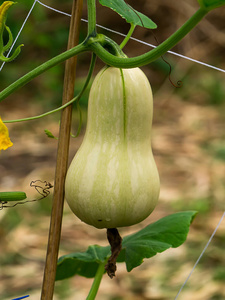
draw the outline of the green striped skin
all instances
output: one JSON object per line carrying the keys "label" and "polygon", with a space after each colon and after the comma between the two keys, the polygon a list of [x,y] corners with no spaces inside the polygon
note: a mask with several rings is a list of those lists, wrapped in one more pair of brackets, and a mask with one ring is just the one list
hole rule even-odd
{"label": "green striped skin", "polygon": [[151,146],[151,132],[153,108],[153,103],[151,87],[146,76],[139,68],[131,69],[121,69],[110,67],[106,67],[97,74],[92,86],[89,98],[87,127],[83,143],[74,158],[69,168],[66,179],[65,190],[66,199],[74,214],[86,223],[99,228],[113,228],[133,225],[140,222],[150,215],[158,201],[160,184],[158,173],[152,153]]}
{"label": "green striped skin", "polygon": [[26,193],[18,191],[19,192],[0,192],[0,202],[19,201],[23,200],[27,198]]}

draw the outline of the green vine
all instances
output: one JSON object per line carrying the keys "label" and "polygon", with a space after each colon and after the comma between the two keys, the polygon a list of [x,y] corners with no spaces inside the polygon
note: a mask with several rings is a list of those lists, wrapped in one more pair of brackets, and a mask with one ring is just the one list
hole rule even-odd
{"label": "green vine", "polygon": [[[34,120],[47,116],[51,114],[59,111],[65,108],[70,105],[74,102],[76,101],[79,102],[79,101],[86,89],[90,81],[91,77],[93,73],[96,60],[96,55],[94,54],[93,53],[88,74],[86,80],[82,89],[78,95],[76,96],[71,100],[65,104],[53,110],[47,112],[40,115],[20,119],[10,120],[4,121],[4,123],[12,123],[28,121]],[[81,119],[81,114],[79,108],[78,108],[80,116],[80,122],[81,124],[82,117]],[[76,135],[76,137],[79,133],[81,125],[80,123],[79,126],[78,132]]]}
{"label": "green vine", "polygon": [[96,296],[102,279],[103,275],[105,272],[105,261],[104,263],[100,263],[97,271],[92,285],[88,295],[86,299],[87,300],[94,300]]}
{"label": "green vine", "polygon": [[98,36],[89,39],[89,45],[92,51],[96,53],[99,58],[104,62],[109,65],[120,68],[131,68],[138,67],[149,64],[164,54],[173,47],[193,29],[202,19],[207,13],[207,11],[201,8],[186,22],[186,23],[165,41],[158,46],[152,50],[142,55],[132,58],[121,58],[113,55],[106,51],[102,45],[98,40]]}
{"label": "green vine", "polygon": [[[196,26],[207,13],[208,11],[202,8],[201,8],[179,29],[164,42],[152,50],[142,55],[132,58],[127,58],[119,49],[118,45],[107,37],[101,34],[93,34],[95,31],[95,4],[94,6],[95,1],[89,0],[88,3],[88,17],[90,20],[92,25],[90,25],[88,30],[91,32],[83,42],[77,46],[53,58],[34,69],[13,83],[0,93],[0,101],[4,100],[8,96],[29,82],[33,79],[47,70],[75,55],[85,52],[93,51],[98,57],[108,65],[121,68],[130,68],[143,66],[152,62],[161,56],[170,49],[172,48],[185,36]],[[110,47],[110,53],[108,50]]]}
{"label": "green vine", "polygon": [[61,63],[70,58],[83,52],[87,51],[87,47],[82,42],[81,44],[71,49],[66,51],[59,55],[49,60],[41,65],[37,67],[14,82],[5,89],[0,93],[0,101],[4,100],[6,98],[11,94],[17,90],[22,87],[36,77],[53,67],[60,63]]}

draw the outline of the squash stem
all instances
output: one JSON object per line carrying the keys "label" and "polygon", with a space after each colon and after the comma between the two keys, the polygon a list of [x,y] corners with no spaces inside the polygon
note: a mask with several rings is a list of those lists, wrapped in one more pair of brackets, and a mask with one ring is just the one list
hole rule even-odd
{"label": "squash stem", "polygon": [[105,262],[101,263],[100,263],[97,271],[92,285],[87,298],[85,299],[88,300],[94,300],[97,294],[102,278],[105,271]]}
{"label": "squash stem", "polygon": [[118,228],[108,228],[107,231],[107,238],[111,247],[111,255],[108,260],[106,266],[105,264],[105,269],[108,275],[111,279],[115,276],[116,268],[117,270],[116,262],[119,255],[122,249],[122,239],[117,229]]}

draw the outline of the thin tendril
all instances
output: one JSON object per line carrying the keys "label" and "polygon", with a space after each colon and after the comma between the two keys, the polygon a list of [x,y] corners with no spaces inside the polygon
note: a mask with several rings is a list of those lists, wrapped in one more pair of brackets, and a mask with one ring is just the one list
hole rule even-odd
{"label": "thin tendril", "polygon": [[29,121],[41,118],[47,116],[51,114],[59,111],[70,105],[74,102],[79,100],[82,96],[86,89],[90,81],[94,68],[96,60],[96,55],[92,53],[92,57],[88,74],[86,80],[82,89],[81,92],[67,103],[57,108],[50,111],[37,116],[29,117],[20,119],[12,120],[4,120],[3,123],[13,123],[20,122]]}
{"label": "thin tendril", "polygon": [[180,80],[177,81],[177,85],[173,83],[171,78],[172,68],[170,63],[162,56],[161,55],[162,60],[169,66],[169,75],[168,73],[170,83],[176,88],[181,88],[183,86],[183,82]]}
{"label": "thin tendril", "polygon": [[82,119],[83,121],[82,115],[82,111],[78,100],[76,103],[76,104],[79,115],[79,123],[77,131],[75,135],[74,136],[71,132],[70,136],[71,134],[71,137],[75,138],[78,137],[81,131],[82,125]]}
{"label": "thin tendril", "polygon": [[[8,57],[10,54],[22,31],[30,15],[34,8],[37,1],[38,0],[34,0],[34,1],[31,8],[28,13],[18,33],[11,46],[11,48],[10,48],[6,57]],[[5,62],[3,62],[0,68],[0,73],[3,68],[5,64]]]}
{"label": "thin tendril", "polygon": [[[31,181],[30,186],[35,188],[35,189],[42,197],[38,199],[27,200],[25,201],[16,202],[15,204],[11,205],[4,205],[4,203],[0,203],[2,204],[0,210],[4,208],[11,208],[16,206],[22,204],[39,201],[47,197],[50,193],[49,189],[54,187],[53,186],[53,185],[47,181],[35,180],[36,181]],[[38,182],[39,182],[45,185],[44,186],[43,188],[40,184],[35,184]],[[7,203],[7,202],[8,201],[4,202]]]}
{"label": "thin tendril", "polygon": [[[161,55],[162,60],[169,66],[169,73],[168,75],[170,83],[176,88],[181,88],[183,86],[183,82],[180,80],[177,81],[177,85],[173,83],[172,78],[171,80],[172,67],[170,63],[162,56]],[[157,44],[159,45],[159,44],[158,40],[156,36],[153,32],[152,30],[152,32],[153,36]]]}

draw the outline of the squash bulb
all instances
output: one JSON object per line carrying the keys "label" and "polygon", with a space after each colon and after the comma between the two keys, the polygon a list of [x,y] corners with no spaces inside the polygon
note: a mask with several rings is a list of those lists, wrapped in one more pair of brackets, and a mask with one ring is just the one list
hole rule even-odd
{"label": "squash bulb", "polygon": [[122,69],[111,67],[104,67],[97,75],[91,87],[89,98],[87,127],[83,142],[71,163],[67,173],[65,185],[65,197],[73,213],[84,222],[99,228],[113,228],[133,225],[140,222],[150,215],[158,201],[159,193],[159,178],[151,148],[151,132],[153,108],[153,103],[151,87],[146,76],[139,68],[127,69]]}

